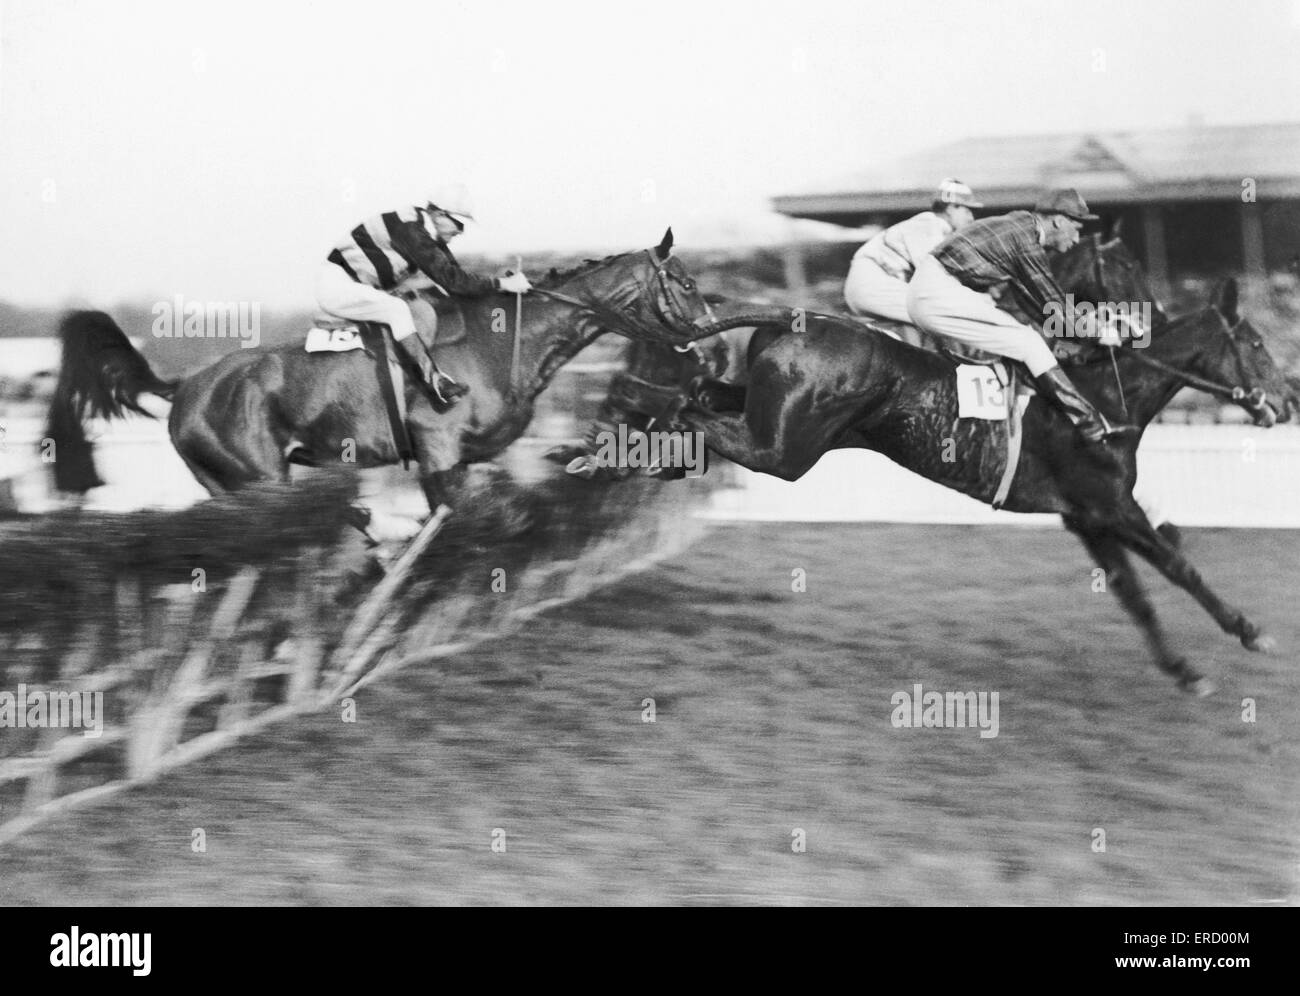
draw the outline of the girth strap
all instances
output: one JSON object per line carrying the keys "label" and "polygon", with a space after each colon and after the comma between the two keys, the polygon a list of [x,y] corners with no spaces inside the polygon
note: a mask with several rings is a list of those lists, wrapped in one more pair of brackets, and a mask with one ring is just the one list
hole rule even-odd
{"label": "girth strap", "polygon": [[404,391],[400,363],[397,357],[390,327],[386,324],[371,322],[360,322],[367,345],[373,348],[378,364],[377,371],[380,389],[396,449],[404,470],[409,470],[410,462],[414,457],[413,448],[405,422],[404,411],[404,396],[400,401],[398,391]]}
{"label": "girth strap", "polygon": [[1019,403],[1019,388],[1017,371],[1014,365],[1008,364],[1005,368],[1008,374],[1008,383],[1003,387],[1008,407],[1006,423],[1007,455],[1007,462],[991,504],[994,510],[1002,508],[1008,496],[1018,467],[1023,439],[1021,419],[1022,412]]}

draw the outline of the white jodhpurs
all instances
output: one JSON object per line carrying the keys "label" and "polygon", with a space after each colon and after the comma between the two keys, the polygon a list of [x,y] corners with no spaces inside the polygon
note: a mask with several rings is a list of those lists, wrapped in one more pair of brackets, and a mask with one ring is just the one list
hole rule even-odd
{"label": "white jodhpurs", "polygon": [[907,324],[913,324],[907,308],[908,283],[888,273],[873,260],[865,257],[856,257],[852,262],[844,287],[844,298],[849,309],[854,315],[876,316]]}
{"label": "white jodhpurs", "polygon": [[954,339],[976,348],[1025,363],[1033,376],[1037,377],[1058,364],[1050,348],[1037,331],[1021,323],[997,307],[990,295],[968,288],[950,274],[934,256],[926,255],[919,264],[908,286],[907,306],[912,322],[925,331]]}
{"label": "white jodhpurs", "polygon": [[317,303],[323,311],[341,318],[382,323],[390,327],[394,339],[400,341],[415,332],[414,320],[408,305],[399,298],[351,279],[345,271],[334,263],[326,262],[319,268],[316,286]]}

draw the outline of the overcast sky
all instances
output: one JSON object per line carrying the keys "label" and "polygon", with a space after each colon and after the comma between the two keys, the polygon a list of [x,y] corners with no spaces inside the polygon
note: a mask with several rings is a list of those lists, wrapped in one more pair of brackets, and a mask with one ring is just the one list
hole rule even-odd
{"label": "overcast sky", "polygon": [[343,233],[368,214],[424,198],[441,180],[463,180],[473,192],[483,222],[457,243],[458,252],[523,252],[545,248],[627,249],[651,245],[671,222],[681,245],[713,244],[763,231],[767,199],[893,156],[969,135],[1182,125],[1195,113],[1208,124],[1283,121],[1300,115],[1300,5],[1293,0],[1014,0],[877,0],[720,3],[712,0],[489,2],[281,2],[0,0],[0,298],[27,304],[75,300],[100,305],[181,294],[192,300],[258,300],[269,306],[308,304],[314,268]]}

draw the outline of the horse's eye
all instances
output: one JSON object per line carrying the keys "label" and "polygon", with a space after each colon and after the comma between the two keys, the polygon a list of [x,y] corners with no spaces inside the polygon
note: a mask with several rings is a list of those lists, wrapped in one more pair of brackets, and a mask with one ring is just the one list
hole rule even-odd
{"label": "horse's eye", "polygon": [[691,292],[695,290],[695,284],[693,280],[687,279],[688,280],[683,280],[682,285],[687,292]]}

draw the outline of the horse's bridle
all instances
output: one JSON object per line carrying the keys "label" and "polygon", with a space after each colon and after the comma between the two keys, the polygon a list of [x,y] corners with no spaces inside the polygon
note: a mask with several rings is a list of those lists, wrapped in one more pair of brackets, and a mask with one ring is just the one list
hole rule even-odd
{"label": "horse's bridle", "polygon": [[[661,336],[656,330],[647,328],[632,312],[649,288],[637,278],[638,294],[623,312],[601,302],[581,299],[552,290],[534,287],[531,292],[578,308],[600,319],[614,331],[622,327],[630,328],[646,339],[660,340]],[[688,328],[697,329],[713,317],[708,304],[704,304],[705,314],[695,319],[690,319],[678,309],[669,288],[670,279],[682,284],[689,291],[688,280],[670,272],[667,265],[667,259],[660,259],[655,249],[646,249],[645,254],[652,264],[655,272],[655,287],[653,309],[662,323],[671,328]],[[681,346],[674,345],[675,351],[684,352],[697,348],[693,340]]]}
{"label": "horse's bridle", "polygon": [[[1129,355],[1132,360],[1153,369],[1159,370],[1179,379],[1189,386],[1195,387],[1209,394],[1244,406],[1254,415],[1263,415],[1268,398],[1266,392],[1260,387],[1249,388],[1238,385],[1226,385],[1176,368],[1162,361],[1147,356],[1136,350],[1130,350]],[[1239,378],[1245,384],[1249,383],[1240,346],[1236,339],[1235,333],[1246,320],[1240,317],[1237,322],[1229,328],[1224,321],[1224,330]]]}
{"label": "horse's bridle", "polygon": [[[1135,361],[1177,377],[1184,381],[1186,385],[1196,387],[1210,394],[1245,406],[1253,414],[1262,416],[1267,399],[1265,390],[1257,387],[1248,390],[1244,386],[1226,385],[1175,368],[1161,361],[1148,357],[1134,349],[1129,354]],[[1224,328],[1240,381],[1249,383],[1241,350],[1235,334],[1246,319],[1239,317],[1237,322],[1230,327]],[[1102,247],[1098,237],[1094,235],[1095,249],[1093,271],[1097,289],[1105,295],[1106,289],[1102,267]],[[1123,407],[1127,411],[1123,386],[1120,380],[1113,350],[1108,350],[1115,373]],[[1137,322],[1140,331],[1146,336],[1154,335],[1154,329],[1145,329]],[[1129,316],[1120,316],[1131,326],[1136,320]]]}

